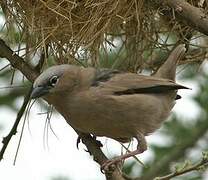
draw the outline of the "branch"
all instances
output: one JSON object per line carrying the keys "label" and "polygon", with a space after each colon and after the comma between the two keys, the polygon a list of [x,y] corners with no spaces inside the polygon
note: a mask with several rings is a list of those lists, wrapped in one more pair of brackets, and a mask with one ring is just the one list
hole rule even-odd
{"label": "branch", "polygon": [[[105,155],[101,150],[97,140],[96,140],[89,135],[81,133],[80,133],[76,131],[79,135],[79,136],[82,140],[82,141],[86,146],[89,152],[93,157],[94,161],[96,161],[101,167],[105,161],[109,159],[105,156]],[[112,172],[114,173],[109,174],[105,174],[107,180],[123,180],[125,179],[122,174],[118,167],[116,167],[116,169]]]}
{"label": "branch", "polygon": [[21,71],[27,79],[33,82],[38,75],[39,75],[37,71],[35,70],[29,65],[24,61],[24,59],[19,56],[13,51],[12,51],[10,47],[8,47],[4,41],[0,38],[0,56],[1,58],[5,58],[10,62],[13,67]]}
{"label": "branch", "polygon": [[[198,31],[206,35],[208,35],[208,20],[207,15],[203,12],[201,8],[196,8],[198,7],[193,6],[184,0],[165,0],[167,1],[161,0],[153,0],[150,2],[153,7],[158,9],[159,8],[164,7],[166,13],[172,15],[172,10],[174,10],[175,14],[176,20],[181,21],[185,24]],[[172,9],[167,10],[167,6],[171,8]]]}
{"label": "branch", "polygon": [[189,163],[185,163],[183,167],[180,169],[176,169],[175,172],[172,173],[164,176],[155,178],[155,180],[168,180],[174,177],[176,177],[192,171],[198,171],[202,169],[206,166],[208,165],[208,160],[207,153],[204,153],[201,161],[200,161],[194,165],[190,165]]}
{"label": "branch", "polygon": [[30,101],[30,95],[32,90],[32,86],[29,91],[26,96],[25,95],[24,101],[18,113],[14,124],[13,125],[13,126],[9,133],[6,137],[4,137],[2,141],[3,145],[0,152],[0,162],[3,158],[3,156],[6,149],[13,135],[15,135],[17,132],[17,128],[22,117],[24,113],[29,101]]}

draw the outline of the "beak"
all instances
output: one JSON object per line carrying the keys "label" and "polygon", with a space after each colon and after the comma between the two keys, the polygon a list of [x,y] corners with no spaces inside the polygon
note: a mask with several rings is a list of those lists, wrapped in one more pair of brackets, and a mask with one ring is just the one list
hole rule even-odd
{"label": "beak", "polygon": [[37,87],[36,87],[33,89],[30,97],[32,98],[30,99],[38,98],[48,93],[49,93],[50,87],[48,86],[39,86]]}

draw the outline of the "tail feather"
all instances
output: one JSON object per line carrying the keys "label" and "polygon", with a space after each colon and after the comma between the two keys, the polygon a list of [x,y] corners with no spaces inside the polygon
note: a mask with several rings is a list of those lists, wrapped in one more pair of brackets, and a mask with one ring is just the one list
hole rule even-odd
{"label": "tail feather", "polygon": [[158,70],[155,74],[154,76],[167,79],[174,80],[175,80],[176,71],[176,67],[179,60],[184,56],[186,49],[184,45],[182,44],[181,44],[177,46],[170,54],[168,58],[165,62]]}

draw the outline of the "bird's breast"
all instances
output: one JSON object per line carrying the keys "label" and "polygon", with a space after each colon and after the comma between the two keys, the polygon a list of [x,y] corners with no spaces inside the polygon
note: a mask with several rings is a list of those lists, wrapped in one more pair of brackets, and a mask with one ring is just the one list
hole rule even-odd
{"label": "bird's breast", "polygon": [[82,132],[89,133],[93,134],[97,136],[105,136],[110,137],[116,139],[128,139],[136,136],[138,132],[145,134],[151,133],[155,130],[160,127],[161,122],[168,116],[173,105],[173,100],[168,102],[166,97],[161,96],[147,95],[143,94],[137,95],[113,96],[112,95],[100,96],[97,97],[89,94],[84,93],[77,96],[71,97],[64,105],[64,103],[57,105],[57,109],[65,118],[68,123],[72,126]]}

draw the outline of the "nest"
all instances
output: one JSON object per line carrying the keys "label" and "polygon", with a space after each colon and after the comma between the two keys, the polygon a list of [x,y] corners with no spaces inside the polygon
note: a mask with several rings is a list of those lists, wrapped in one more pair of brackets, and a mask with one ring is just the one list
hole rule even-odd
{"label": "nest", "polygon": [[155,53],[158,48],[168,51],[178,40],[185,41],[190,36],[192,38],[194,33],[188,27],[178,24],[174,19],[174,15],[170,14],[167,19],[161,16],[164,9],[159,7],[155,7],[152,1],[138,0],[98,0],[96,1],[90,0],[16,0],[1,0],[2,9],[6,17],[8,24],[15,23],[20,34],[19,43],[26,43],[26,58],[31,59],[31,55],[41,51],[47,54],[46,59],[52,54],[56,63],[60,64],[65,63],[80,63],[86,65],[111,67],[116,68],[125,68],[133,71],[146,66],[153,67],[155,62],[151,61],[157,57]]}

